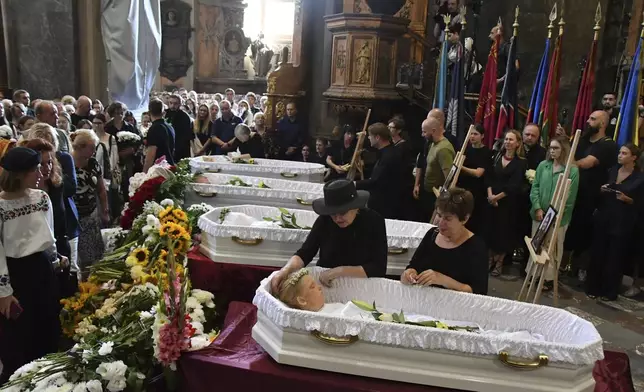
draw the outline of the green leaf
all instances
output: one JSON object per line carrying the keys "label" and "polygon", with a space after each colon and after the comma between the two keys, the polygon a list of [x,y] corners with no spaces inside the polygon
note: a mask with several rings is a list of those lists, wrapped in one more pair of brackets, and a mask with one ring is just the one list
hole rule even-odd
{"label": "green leaf", "polygon": [[290,215],[290,212],[287,210],[283,208],[279,208],[279,210],[282,214],[286,215]]}
{"label": "green leaf", "polygon": [[[436,321],[422,321],[417,323],[411,324],[414,325],[418,325],[428,327],[433,327],[435,328],[437,324]],[[407,322],[410,323],[412,322]]]}
{"label": "green leaf", "polygon": [[350,301],[356,306],[362,310],[369,312],[374,312],[376,309],[367,303],[363,301],[355,300]]}
{"label": "green leaf", "polygon": [[405,319],[404,314],[402,308],[401,311],[399,314],[400,323],[405,323]]}
{"label": "green leaf", "polygon": [[395,313],[392,313],[392,317],[393,321],[397,323],[401,323],[399,315]]}

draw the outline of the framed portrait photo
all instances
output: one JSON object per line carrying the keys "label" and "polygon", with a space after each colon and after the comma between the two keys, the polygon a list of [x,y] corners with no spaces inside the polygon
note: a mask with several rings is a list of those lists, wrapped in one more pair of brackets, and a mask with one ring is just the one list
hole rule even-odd
{"label": "framed portrait photo", "polygon": [[531,244],[536,254],[540,254],[546,236],[555,224],[558,212],[550,205],[545,215],[533,237],[532,236]]}

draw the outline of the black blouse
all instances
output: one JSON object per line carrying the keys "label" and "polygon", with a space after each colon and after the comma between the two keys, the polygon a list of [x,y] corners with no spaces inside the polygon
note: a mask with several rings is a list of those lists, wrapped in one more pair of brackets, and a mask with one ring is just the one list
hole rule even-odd
{"label": "black blouse", "polygon": [[476,177],[461,173],[459,177],[458,184],[459,186],[472,192],[476,199],[481,194],[486,194],[485,189],[485,175],[487,175],[492,162],[492,153],[486,145],[479,148],[475,148],[471,145],[466,148],[464,167],[475,169],[482,168],[486,170],[484,176]]}
{"label": "black blouse", "polygon": [[608,234],[617,236],[620,235],[629,236],[633,231],[641,212],[644,211],[644,175],[636,169],[625,179],[619,185],[616,182],[620,166],[619,165],[612,168],[609,172],[608,187],[619,191],[633,199],[633,204],[628,204],[621,201],[616,198],[616,194],[611,192],[601,192],[600,204],[596,217],[599,221],[597,225],[607,230]]}
{"label": "black blouse", "polygon": [[463,284],[469,285],[475,294],[486,295],[488,290],[488,268],[487,249],[484,241],[475,235],[456,248],[450,249],[441,248],[435,243],[438,232],[438,228],[432,228],[425,236],[413,256],[406,269],[414,268],[419,274],[429,269],[439,272]]}
{"label": "black blouse", "polygon": [[361,209],[352,224],[345,228],[341,228],[333,222],[330,216],[319,216],[315,222],[306,240],[302,246],[295,254],[303,260],[305,265],[309,264],[319,251],[318,267],[331,268],[342,266],[362,266],[368,277],[384,277],[386,273],[388,248],[387,243],[385,220],[377,212],[367,209]]}
{"label": "black blouse", "polygon": [[519,193],[525,178],[526,166],[527,164],[525,159],[521,159],[516,155],[504,168],[502,164],[502,156],[498,155],[491,169],[491,170],[486,171],[485,179],[486,187],[492,187],[492,193],[496,195],[502,192],[506,193],[507,196],[513,196]]}

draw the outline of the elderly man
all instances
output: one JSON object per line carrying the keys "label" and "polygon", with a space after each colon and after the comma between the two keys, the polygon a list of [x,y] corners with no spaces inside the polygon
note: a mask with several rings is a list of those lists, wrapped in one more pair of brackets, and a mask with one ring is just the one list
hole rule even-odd
{"label": "elderly man", "polygon": [[215,120],[211,130],[211,140],[215,147],[215,154],[218,155],[225,154],[230,151],[232,151],[232,143],[235,137],[235,128],[240,124],[244,122],[232,112],[230,103],[226,100],[222,100],[220,104],[221,117]]}
{"label": "elderly man", "polygon": [[92,107],[92,102],[90,98],[86,96],[80,96],[76,102],[76,107],[75,111],[71,116],[71,122],[74,127],[77,127],[78,123],[82,120],[86,119],[91,121],[90,114]]}
{"label": "elderly man", "polygon": [[35,113],[37,121],[46,123],[53,127],[56,131],[59,143],[58,150],[67,153],[71,153],[71,141],[65,132],[57,127],[58,117],[58,111],[55,104],[51,101],[42,101],[36,106]]}
{"label": "elderly man", "polygon": [[579,280],[583,282],[586,277],[586,263],[581,259],[592,244],[593,226],[593,213],[599,203],[601,186],[607,182],[609,169],[616,164],[618,148],[616,144],[606,133],[610,123],[610,116],[606,111],[601,110],[592,112],[587,122],[587,127],[580,141],[575,154],[576,163],[579,170],[579,188],[577,193],[581,196],[576,199],[571,222],[566,237],[564,249],[572,252],[572,268],[578,272]]}

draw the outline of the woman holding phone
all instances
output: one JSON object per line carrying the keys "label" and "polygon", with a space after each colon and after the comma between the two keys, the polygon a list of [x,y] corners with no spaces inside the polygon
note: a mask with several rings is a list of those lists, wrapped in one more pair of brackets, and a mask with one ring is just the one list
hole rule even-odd
{"label": "woman holding phone", "polygon": [[604,301],[614,301],[618,297],[624,268],[623,263],[627,256],[630,249],[629,245],[644,203],[644,175],[636,169],[636,163],[640,154],[639,150],[633,143],[627,143],[619,149],[618,164],[610,170],[608,183],[601,187],[601,198],[599,207],[594,214],[594,229],[593,244],[591,260],[588,270],[586,292],[587,296],[592,299],[599,297]]}

